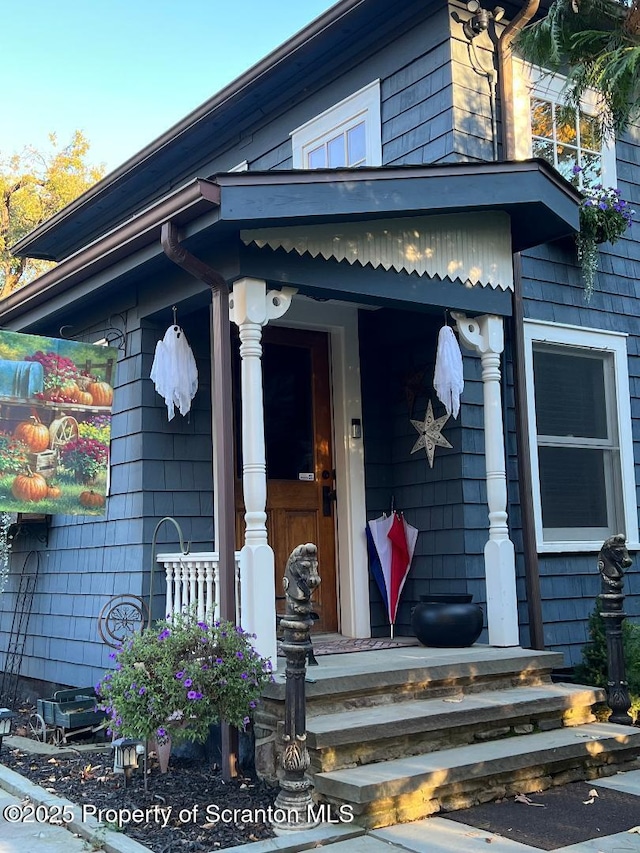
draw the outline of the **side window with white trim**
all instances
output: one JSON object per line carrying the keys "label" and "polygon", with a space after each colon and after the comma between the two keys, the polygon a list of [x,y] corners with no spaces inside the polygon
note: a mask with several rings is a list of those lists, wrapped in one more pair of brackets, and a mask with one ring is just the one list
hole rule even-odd
{"label": "side window with white trim", "polygon": [[337,168],[382,165],[380,102],[380,81],[376,80],[291,132],[294,168],[310,169],[323,168]]}
{"label": "side window with white trim", "polygon": [[532,466],[534,474],[534,507],[538,545],[540,551],[598,550],[603,540],[616,533],[624,533],[634,542],[638,534],[634,506],[635,488],[628,385],[628,373],[625,335],[527,321],[525,325]]}
{"label": "side window with white trim", "polygon": [[595,93],[587,94],[582,100],[579,106],[566,104],[564,95],[566,80],[560,75],[548,73],[517,61],[513,68],[519,70],[518,79],[514,83],[516,102],[514,106],[517,121],[520,127],[519,157],[540,157],[555,167],[562,176],[580,188],[601,183],[607,186],[616,186],[616,170],[615,139],[602,136],[598,116],[600,107]]}

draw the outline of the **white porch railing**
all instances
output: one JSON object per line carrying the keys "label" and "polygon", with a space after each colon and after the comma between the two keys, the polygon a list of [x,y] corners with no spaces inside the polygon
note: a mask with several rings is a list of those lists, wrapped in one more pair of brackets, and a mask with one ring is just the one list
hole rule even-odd
{"label": "white porch railing", "polygon": [[[219,583],[219,556],[217,552],[196,552],[185,555],[178,553],[163,553],[157,555],[157,562],[164,567],[166,580],[166,601],[165,612],[169,620],[176,614],[181,613],[194,606],[198,619],[204,621],[207,614],[213,613],[216,620],[220,618]],[[235,576],[236,624],[240,624],[241,602],[239,563],[240,552],[235,552]]]}

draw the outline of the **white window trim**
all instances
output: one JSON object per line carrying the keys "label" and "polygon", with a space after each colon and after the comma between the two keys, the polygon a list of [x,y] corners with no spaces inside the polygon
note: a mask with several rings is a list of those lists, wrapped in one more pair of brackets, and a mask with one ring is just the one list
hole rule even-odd
{"label": "white window trim", "polygon": [[603,541],[544,541],[543,534],[537,438],[533,360],[533,345],[538,342],[576,347],[612,354],[614,369],[614,379],[620,462],[622,510],[628,547],[634,550],[639,548],[634,462],[626,335],[622,333],[540,321],[525,320],[524,327],[526,380],[533,500],[537,548],[539,553],[582,552],[599,552]]}
{"label": "white window trim", "polygon": [[[553,101],[558,104],[563,104],[566,84],[566,78],[561,75],[552,74],[514,57],[514,114],[518,132],[516,136],[516,160],[532,158],[532,132],[530,108],[530,98],[536,96]],[[616,150],[614,136],[606,136],[602,142],[602,185],[615,187],[617,183]],[[588,90],[581,102],[581,107],[588,115],[596,115],[603,109],[596,92]]]}
{"label": "white window trim", "polygon": [[292,131],[290,135],[292,140],[293,167],[299,169],[305,168],[305,154],[308,148],[314,147],[326,137],[336,131],[356,123],[365,116],[366,148],[366,166],[380,166],[382,162],[380,89],[380,80],[377,79]]}

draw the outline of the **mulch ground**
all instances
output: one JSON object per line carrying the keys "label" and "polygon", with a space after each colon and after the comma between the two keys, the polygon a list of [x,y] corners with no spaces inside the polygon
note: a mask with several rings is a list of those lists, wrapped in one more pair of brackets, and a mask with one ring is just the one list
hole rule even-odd
{"label": "mulch ground", "polygon": [[[446,814],[447,818],[544,850],[554,850],[591,839],[622,833],[640,826],[640,797],[601,787],[594,789],[592,782],[576,782],[535,794],[530,794],[524,799],[515,798],[473,807],[465,810]],[[596,789],[597,796],[591,794]]]}
{"label": "mulch ground", "polygon": [[148,790],[144,791],[144,778],[142,772],[134,774],[125,789],[123,776],[113,774],[113,760],[111,752],[67,752],[53,756],[29,754],[16,749],[9,749],[5,743],[2,753],[2,763],[48,791],[80,805],[104,810],[103,823],[121,810],[150,809],[148,822],[123,826],[121,831],[158,853],[208,853],[227,847],[273,837],[274,833],[265,818],[273,807],[277,791],[252,778],[237,778],[228,783],[222,781],[219,771],[206,768],[201,761],[185,760],[172,756],[168,774],[161,774],[153,757],[148,763]]}

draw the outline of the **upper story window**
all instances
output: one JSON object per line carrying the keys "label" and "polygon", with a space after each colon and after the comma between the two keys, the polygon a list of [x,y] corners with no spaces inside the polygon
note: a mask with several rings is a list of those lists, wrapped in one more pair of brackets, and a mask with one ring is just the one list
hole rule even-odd
{"label": "upper story window", "polygon": [[[565,103],[565,79],[558,75],[552,75],[518,62],[520,71],[518,84],[515,88],[516,94],[516,111],[522,131],[519,135],[518,157],[540,157],[553,165],[561,175],[578,187],[591,186],[598,183],[608,186],[616,186],[615,140],[602,137],[598,119],[599,106],[595,94],[584,96],[579,108]],[[581,167],[578,173],[573,167]]]}
{"label": "upper story window", "polygon": [[382,164],[380,103],[380,81],[376,80],[296,129],[291,133],[293,149],[293,167],[306,169],[355,167],[360,166],[377,166]]}
{"label": "upper story window", "polygon": [[603,540],[616,533],[623,533],[634,543],[638,535],[635,501],[635,489],[626,343],[625,335],[575,327],[525,321],[525,332],[530,433],[536,439],[531,442],[531,463],[534,476],[533,495],[538,551],[569,551],[598,550]]}

